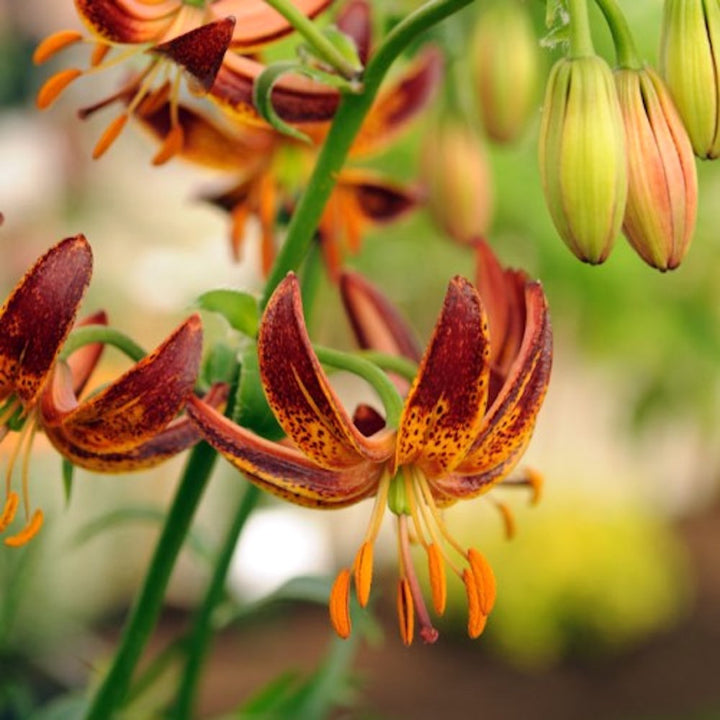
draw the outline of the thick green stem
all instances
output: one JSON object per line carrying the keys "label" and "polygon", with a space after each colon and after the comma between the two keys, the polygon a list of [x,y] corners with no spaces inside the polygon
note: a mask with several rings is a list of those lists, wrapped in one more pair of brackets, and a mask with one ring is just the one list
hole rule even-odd
{"label": "thick green stem", "polygon": [[67,339],[62,350],[61,357],[66,358],[80,348],[89,344],[98,343],[114,346],[130,358],[137,362],[141,360],[147,355],[146,351],[127,335],[113,328],[103,325],[88,325],[75,328]]}
{"label": "thick green stem", "polygon": [[640,69],[643,64],[638,54],[629,25],[616,0],[595,0],[603,14],[609,26],[616,52],[618,67],[632,69]]}
{"label": "thick green stem", "polygon": [[391,355],[372,350],[364,350],[360,352],[360,356],[377,366],[386,371],[393,372],[410,381],[414,381],[418,368],[417,363],[402,356]]}
{"label": "thick green stem", "polygon": [[265,0],[265,2],[286,18],[291,25],[308,41],[318,55],[348,80],[356,79],[362,71],[362,67],[352,62],[336,48],[328,38],[318,29],[317,25],[302,12],[289,0]]}
{"label": "thick green stem", "polygon": [[359,94],[344,94],[341,102],[304,194],[293,214],[285,241],[267,281],[261,307],[266,305],[272,293],[288,272],[296,270],[307,253],[325,205],[335,185],[337,175],[341,170],[353,141],[369,110],[388,69],[397,58],[420,33],[472,2],[472,0],[431,0],[399,23],[386,37],[368,63],[364,76],[363,89]]}
{"label": "thick green stem", "polygon": [[85,720],[111,720],[126,698],[133,673],[145,646],[150,637],[162,607],[166,588],[177,557],[182,547],[194,515],[210,476],[217,454],[208,444],[201,443],[191,452],[172,506],[169,512],[142,588],[128,618],[119,647],[109,671],[103,680],[85,716]]}
{"label": "thick green stem", "polygon": [[587,0],[567,0],[568,8],[570,15],[570,56],[574,58],[585,57],[594,55],[595,53],[590,30],[590,26],[588,13]]}
{"label": "thick green stem", "polygon": [[185,644],[187,661],[178,688],[177,698],[174,711],[170,717],[176,720],[191,720],[195,717],[194,710],[200,676],[209,649],[212,636],[212,627],[213,614],[223,597],[226,578],[238,540],[248,518],[255,507],[261,495],[260,489],[253,485],[249,485],[244,493],[234,518],[226,534],[215,565],[212,576],[202,603],[196,613]]}

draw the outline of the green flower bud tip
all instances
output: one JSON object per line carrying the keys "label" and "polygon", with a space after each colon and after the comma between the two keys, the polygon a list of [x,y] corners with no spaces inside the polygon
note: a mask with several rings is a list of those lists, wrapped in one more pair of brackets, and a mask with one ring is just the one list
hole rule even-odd
{"label": "green flower bud tip", "polygon": [[627,173],[623,122],[611,70],[602,58],[595,56],[560,59],[551,70],[542,113],[539,146],[540,171],[547,204],[554,223],[563,240],[578,258],[591,264],[599,264],[606,260],[621,226],[627,197]]}

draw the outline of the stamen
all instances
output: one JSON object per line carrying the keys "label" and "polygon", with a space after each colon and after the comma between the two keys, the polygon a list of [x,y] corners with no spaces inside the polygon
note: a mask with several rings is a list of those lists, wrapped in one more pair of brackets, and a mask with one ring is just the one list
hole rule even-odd
{"label": "stamen", "polygon": [[166,136],[160,149],[152,159],[152,165],[159,166],[166,163],[182,150],[184,143],[184,132],[181,125],[174,125]]}
{"label": "stamen", "polygon": [[165,82],[161,85],[146,95],[138,106],[137,113],[143,116],[149,116],[154,114],[163,107],[170,97],[171,86],[169,82]]}
{"label": "stamen", "polygon": [[423,526],[418,511],[418,505],[415,492],[413,479],[406,466],[403,469],[403,476],[405,491],[405,496],[410,513],[417,538],[417,542],[427,549],[428,545],[423,530]]}
{"label": "stamen", "polygon": [[334,629],[341,638],[346,639],[351,634],[351,622],[349,608],[349,593],[351,574],[349,569],[345,568],[338,575],[331,589],[329,600],[329,609],[330,619]]}
{"label": "stamen", "polygon": [[42,40],[33,53],[33,62],[38,65],[43,63],[65,48],[80,41],[83,37],[80,32],[71,30],[64,30],[55,33]]}
{"label": "stamen", "polygon": [[16,397],[12,397],[4,407],[0,408],[0,426],[5,426],[13,417],[21,405],[21,401]]}
{"label": "stamen", "polygon": [[438,615],[442,615],[445,609],[447,594],[446,577],[444,564],[442,554],[437,544],[433,543],[427,547],[429,574],[433,603],[434,609]]}
{"label": "stamen", "polygon": [[18,493],[11,491],[7,496],[2,514],[0,517],[0,534],[13,522],[20,501]]}
{"label": "stamen", "polygon": [[[22,461],[22,478],[23,500],[27,513],[30,505],[29,500],[29,472],[31,451],[35,434],[36,434],[38,425],[35,421],[34,415],[28,424],[27,440]],[[21,440],[24,438],[21,435]]]}
{"label": "stamen", "polygon": [[4,541],[7,546],[14,547],[18,547],[23,545],[30,541],[39,531],[43,523],[43,512],[39,509],[35,511],[35,512],[29,522],[20,532],[13,536],[8,537]]}
{"label": "stamen", "polygon": [[[29,433],[31,438],[34,433],[34,427],[35,425],[34,420],[25,424],[22,428],[19,434],[10,456],[6,472],[6,491],[9,496],[10,493],[11,481],[16,461],[24,443]],[[29,513],[29,504],[27,495],[27,491],[24,487],[24,501],[26,513]]]}
{"label": "stamen", "polygon": [[495,506],[500,513],[503,521],[506,538],[509,540],[513,539],[516,533],[516,525],[514,516],[512,510],[505,503],[493,500]]}
{"label": "stamen", "polygon": [[368,542],[364,542],[361,546],[356,556],[354,564],[354,580],[357,598],[361,607],[365,607],[368,601],[372,582],[373,560],[373,545]]}
{"label": "stamen", "polygon": [[397,608],[399,623],[400,634],[402,641],[405,646],[410,646],[412,642],[414,634],[414,615],[413,600],[410,585],[407,578],[403,577],[399,580],[397,596]]}
{"label": "stamen", "polygon": [[469,637],[473,639],[477,638],[483,631],[487,620],[487,615],[482,612],[480,604],[479,593],[479,589],[477,585],[477,581],[472,570],[464,569],[462,577],[465,586],[468,604],[468,624],[467,628]]}
{"label": "stamen", "polygon": [[69,68],[61,71],[50,77],[43,85],[40,89],[37,95],[36,102],[37,107],[42,110],[48,108],[58,97],[63,92],[66,87],[83,74],[82,70],[75,68]]}
{"label": "stamen", "polygon": [[467,554],[467,558],[478,589],[478,598],[480,609],[484,615],[489,615],[494,605],[496,598],[497,586],[494,573],[490,565],[484,556],[474,548],[470,548]]}
{"label": "stamen", "polygon": [[100,139],[94,148],[92,154],[93,159],[98,159],[107,151],[123,130],[128,120],[128,113],[123,113],[114,119],[108,126],[102,135]]}
{"label": "stamen", "polygon": [[541,473],[531,468],[525,468],[523,472],[522,476],[518,478],[508,479],[502,482],[502,487],[515,486],[529,487],[531,491],[530,504],[535,505],[539,503],[542,497],[542,493],[544,484],[544,479]]}
{"label": "stamen", "polygon": [[93,68],[100,66],[111,49],[109,44],[97,42],[94,47],[91,56],[90,63]]}

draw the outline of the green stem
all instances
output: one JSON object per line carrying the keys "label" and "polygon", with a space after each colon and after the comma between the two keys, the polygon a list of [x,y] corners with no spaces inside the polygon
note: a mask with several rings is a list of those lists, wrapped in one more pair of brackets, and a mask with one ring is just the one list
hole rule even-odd
{"label": "green stem", "polygon": [[193,517],[211,473],[217,454],[210,446],[203,442],[194,448],[189,457],[176,495],[167,517],[147,574],[144,583],[128,618],[119,647],[109,671],[99,687],[85,716],[85,720],[111,720],[126,698],[134,670],[149,639],[161,610],[166,588],[177,557],[182,547]]}
{"label": "green stem", "polygon": [[266,3],[272,7],[286,19],[310,44],[318,55],[348,80],[356,79],[362,73],[362,66],[349,61],[318,28],[315,23],[302,12],[289,0],[265,0]]}
{"label": "green stem", "polygon": [[594,48],[591,35],[587,4],[587,0],[567,0],[568,8],[570,15],[570,57],[575,58],[591,56],[595,54]]}
{"label": "green stem", "polygon": [[386,412],[386,421],[388,426],[397,428],[403,408],[403,401],[391,380],[380,368],[363,358],[327,348],[314,346],[316,354],[321,363],[334,368],[348,371],[366,380],[375,390],[378,394]]}
{"label": "green stem", "polygon": [[363,90],[357,94],[344,94],[304,194],[293,214],[285,241],[269,276],[260,307],[266,305],[272,293],[288,272],[296,270],[305,256],[312,242],[320,217],[353,142],[377,93],[381,83],[389,67],[418,35],[468,4],[473,0],[431,0],[395,26],[382,42],[368,64],[364,76]]}
{"label": "green stem", "polygon": [[616,52],[618,66],[622,68],[635,69],[640,69],[643,64],[638,54],[629,25],[616,0],[595,0],[603,14],[609,26]]}
{"label": "green stem", "polygon": [[84,346],[95,343],[114,346],[130,358],[137,362],[141,360],[147,355],[146,351],[127,335],[111,327],[103,325],[88,325],[75,328],[67,339],[62,350],[61,356],[64,360],[77,350]]}
{"label": "green stem", "polygon": [[391,355],[372,350],[364,350],[360,352],[360,357],[364,358],[375,365],[386,371],[393,372],[412,382],[416,378],[418,367],[414,361],[402,356]]}
{"label": "green stem", "polygon": [[175,710],[170,716],[176,720],[190,720],[196,716],[193,712],[202,668],[210,647],[213,625],[213,614],[223,597],[226,578],[237,542],[248,518],[255,507],[261,495],[260,489],[253,485],[248,485],[244,493],[234,518],[227,532],[215,565],[212,576],[202,603],[196,613],[185,645],[187,661],[179,684]]}

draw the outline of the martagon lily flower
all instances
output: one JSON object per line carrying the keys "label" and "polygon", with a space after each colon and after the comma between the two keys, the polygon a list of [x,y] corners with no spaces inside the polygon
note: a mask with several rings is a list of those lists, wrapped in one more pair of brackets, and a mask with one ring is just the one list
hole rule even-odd
{"label": "martagon lily flower", "polygon": [[[128,109],[113,120],[95,147],[94,158],[102,155],[120,134],[133,110],[140,102],[159,93],[171,99],[173,124],[167,142],[153,161],[158,164],[172,157],[183,145],[182,129],[176,120],[182,70],[189,74],[191,90],[198,94],[207,93],[215,81],[228,51],[228,60],[239,53],[253,53],[260,47],[291,32],[293,28],[283,16],[261,0],[74,0],[78,15],[90,32],[89,37],[76,30],[62,30],[42,40],[33,57],[36,63],[43,63],[67,47],[82,42],[94,44],[89,69],[65,68],[49,78],[38,93],[37,104],[42,110],[52,104],[65,88],[82,76],[98,72],[141,54],[146,58],[145,68],[133,76],[119,94],[132,96]],[[326,8],[333,0],[293,0],[298,9],[312,18]],[[80,112],[84,116],[111,103],[118,97],[114,95]],[[166,86],[162,79],[169,77],[171,82]]]}
{"label": "martagon lily flower", "polygon": [[[205,438],[256,485],[293,503],[314,508],[341,508],[374,496],[375,502],[367,532],[352,567],[340,571],[330,595],[330,620],[341,638],[350,635],[349,592],[353,581],[360,606],[368,602],[372,580],[373,548],[386,507],[396,516],[400,566],[397,602],[401,639],[410,645],[417,621],[423,641],[434,642],[438,636],[422,595],[410,551],[411,538],[421,544],[427,554],[433,605],[438,614],[443,613],[446,597],[446,564],[460,576],[466,588],[469,609],[468,634],[474,638],[482,632],[495,599],[495,579],[489,563],[477,549],[464,549],[450,534],[441,516],[442,507],[483,494],[505,479],[515,466],[529,441],[549,380],[552,341],[546,302],[541,286],[518,271],[490,271],[493,283],[480,294],[470,282],[458,276],[450,282],[440,316],[404,403],[397,430],[389,427],[375,410],[361,405],[352,419],[336,395],[310,343],[304,323],[298,283],[292,273],[278,286],[263,315],[258,338],[259,372],[269,404],[292,444],[274,443],[236,425],[198,399],[191,399],[187,410]],[[389,317],[383,336],[390,347],[408,340],[396,317]],[[384,317],[383,304],[366,295],[365,309]],[[486,314],[484,297],[491,298]]]}
{"label": "martagon lily flower", "polygon": [[[89,244],[82,235],[63,240],[40,257],[14,289],[0,311],[0,438],[4,438],[10,430],[20,430],[6,470],[6,499],[0,518],[0,534],[13,522],[21,497],[12,489],[13,469],[22,453],[22,498],[27,524],[16,534],[5,538],[5,545],[18,546],[28,542],[39,530],[43,522],[42,510],[31,511],[29,496],[29,457],[34,435],[40,428],[60,453],[76,465],[103,472],[119,472],[150,467],[187,448],[199,439],[187,417],[174,420],[193,390],[201,355],[202,333],[199,316],[194,315],[184,322],[156,349],[110,385],[79,403],[78,399],[104,347],[99,343],[86,344],[64,359],[60,354],[71,330],[92,272],[92,256]],[[80,325],[107,324],[102,311],[83,321]],[[217,392],[209,398],[212,403],[218,402]]]}

